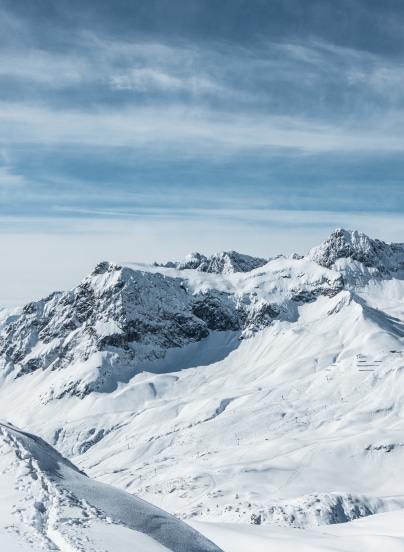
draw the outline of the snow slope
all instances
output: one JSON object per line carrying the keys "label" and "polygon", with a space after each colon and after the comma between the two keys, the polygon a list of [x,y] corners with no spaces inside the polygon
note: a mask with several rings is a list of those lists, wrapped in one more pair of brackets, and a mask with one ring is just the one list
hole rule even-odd
{"label": "snow slope", "polygon": [[[40,435],[93,478],[136,495],[185,520],[248,525],[249,529],[223,528],[230,541],[247,539],[255,527],[266,543],[295,542],[295,533],[307,535],[307,549],[321,549],[323,536],[314,529],[320,525],[328,536],[331,525],[346,527],[373,519],[397,520],[404,505],[404,480],[401,474],[404,457],[404,277],[402,244],[385,244],[359,233],[338,230],[304,258],[280,257],[248,271],[223,270],[223,263],[209,273],[194,267],[132,265],[124,267],[102,263],[74,290],[57,294],[12,313],[2,312],[3,328],[0,334],[0,415],[17,425]],[[349,532],[331,536],[323,546],[332,550],[351,550],[355,539]],[[372,530],[370,520],[359,537],[359,550]],[[280,528],[266,538],[262,525]],[[215,525],[218,544],[221,540],[219,525]]]}
{"label": "snow slope", "polygon": [[127,493],[90,479],[40,438],[21,431],[8,424],[0,423],[0,456],[3,514],[0,527],[0,534],[7,544],[7,551],[28,549],[29,545],[38,550],[84,551],[109,550],[156,552],[170,551],[177,552],[220,552],[219,548],[187,525],[157,508]]}
{"label": "snow slope", "polygon": [[404,548],[404,509],[399,511],[379,514],[363,519],[341,524],[325,527],[317,527],[304,531],[288,528],[281,528],[274,526],[255,526],[215,523],[209,523],[191,522],[193,526],[222,547],[225,552],[243,552],[248,549],[257,552],[268,552],[268,550],[274,550],[282,552],[294,552],[298,550],[304,552],[356,552],[360,551],[373,552],[401,552]]}

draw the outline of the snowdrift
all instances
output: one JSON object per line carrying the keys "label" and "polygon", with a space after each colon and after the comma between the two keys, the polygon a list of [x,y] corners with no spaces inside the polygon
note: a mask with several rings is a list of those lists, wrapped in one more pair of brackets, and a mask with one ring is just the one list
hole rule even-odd
{"label": "snowdrift", "polygon": [[[125,492],[99,482],[93,481],[39,437],[23,432],[8,424],[0,423],[1,470],[8,483],[8,493],[2,493],[3,510],[7,508],[6,501],[16,519],[1,533],[6,533],[8,542],[15,538],[8,551],[30,544],[41,550],[120,550],[137,550],[147,552],[161,552],[168,550],[175,552],[220,552],[219,548],[189,526],[158,508]],[[10,505],[10,499],[18,501],[18,506]],[[10,482],[14,477],[15,483],[14,490]],[[106,537],[107,542],[103,542],[102,535]]]}

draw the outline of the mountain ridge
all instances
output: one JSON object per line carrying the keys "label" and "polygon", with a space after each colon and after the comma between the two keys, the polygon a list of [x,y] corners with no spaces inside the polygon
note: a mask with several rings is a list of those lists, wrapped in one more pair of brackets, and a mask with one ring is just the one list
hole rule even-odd
{"label": "mountain ridge", "polygon": [[[280,257],[269,261],[232,252],[214,255],[208,259],[202,255],[179,264],[172,275],[172,266],[154,267],[154,271],[137,270],[102,261],[76,288],[67,292],[55,292],[43,300],[26,304],[19,313],[4,319],[4,326],[0,333],[0,364],[4,373],[19,378],[38,370],[58,370],[70,366],[88,365],[87,374],[69,380],[59,389],[50,389],[45,400],[61,398],[67,393],[82,397],[94,391],[110,391],[121,381],[128,380],[144,362],[164,358],[167,351],[206,339],[211,332],[233,331],[245,338],[270,325],[275,320],[296,319],[298,304],[314,301],[321,295],[332,297],[345,289],[355,289],[356,284],[379,276],[386,277],[404,267],[404,244],[386,244],[378,240],[372,240],[363,234],[336,229],[323,244],[311,250],[306,257]],[[375,269],[373,273],[365,275],[352,262],[358,262],[365,267]],[[334,264],[345,258],[352,264],[338,267]],[[390,259],[385,271],[379,268],[383,259]],[[314,261],[320,270],[306,264]],[[159,268],[168,269],[168,273],[160,273]],[[245,291],[239,291],[240,283]]]}
{"label": "mountain ridge", "polygon": [[180,270],[198,270],[202,272],[220,274],[229,274],[237,272],[248,272],[257,268],[264,266],[269,260],[239,253],[235,251],[222,251],[208,257],[197,252],[188,254],[182,262],[171,262],[161,265],[155,263],[155,266],[160,266],[168,268],[176,268]]}
{"label": "mountain ridge", "polygon": [[[336,235],[315,250],[323,266],[310,257],[280,256],[246,272],[209,272],[187,268],[101,263],[77,287],[2,315],[3,328],[0,334],[0,416],[43,437],[89,475],[145,499],[184,520],[215,521],[308,528],[318,524],[329,525],[404,507],[404,489],[400,477],[404,448],[402,439],[404,331],[404,273],[401,269],[401,244],[382,245],[377,260],[365,251],[370,267],[353,258],[345,240],[363,243],[363,239],[342,236]],[[391,261],[385,272],[375,266],[384,255]]]}
{"label": "mountain ridge", "polygon": [[[167,350],[203,340],[212,332],[231,331],[240,333],[240,337],[247,337],[271,324],[274,319],[296,317],[297,303],[313,301],[320,295],[333,296],[343,289],[342,277],[325,269],[306,275],[307,268],[303,259],[291,259],[298,266],[291,270],[286,259],[277,260],[284,263],[276,270],[266,262],[267,271],[261,266],[240,275],[246,275],[245,292],[239,293],[236,282],[224,279],[224,285],[217,287],[216,282],[208,277],[217,275],[230,278],[237,273],[209,272],[202,281],[192,284],[190,279],[179,278],[182,268],[173,276],[156,272],[141,271],[105,262],[99,263],[90,275],[71,291],[54,293],[43,300],[25,305],[19,317],[11,319],[0,332],[0,362],[6,375],[13,372],[18,379],[37,370],[58,370],[71,365],[92,363],[87,378],[67,382],[63,389],[48,392],[48,399],[63,397],[65,393],[83,396],[92,391],[112,390],[117,383],[133,375],[133,367],[147,361],[164,358]],[[266,276],[272,274],[275,282],[272,287],[276,293],[266,292]],[[249,273],[256,284],[248,284]],[[295,273],[299,267],[306,272]],[[202,275],[206,272],[195,270]]]}

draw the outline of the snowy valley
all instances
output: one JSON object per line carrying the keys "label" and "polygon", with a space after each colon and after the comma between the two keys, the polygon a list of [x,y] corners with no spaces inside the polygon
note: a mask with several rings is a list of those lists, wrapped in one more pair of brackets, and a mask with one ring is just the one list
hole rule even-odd
{"label": "snowy valley", "polygon": [[296,255],[261,260],[231,251],[209,257],[193,253],[182,262],[148,265],[134,263],[122,266],[102,261],[77,287],[15,309],[0,311],[0,464],[2,497],[0,531],[8,550],[112,551],[117,550],[196,552],[222,550],[226,552],[276,550],[402,550],[404,545],[404,391],[404,244],[387,244],[355,231],[337,230],[322,244],[303,257]]}

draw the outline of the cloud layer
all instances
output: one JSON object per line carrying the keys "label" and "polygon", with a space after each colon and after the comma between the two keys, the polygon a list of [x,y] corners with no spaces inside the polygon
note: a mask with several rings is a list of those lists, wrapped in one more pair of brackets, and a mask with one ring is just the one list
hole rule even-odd
{"label": "cloud layer", "polygon": [[[95,241],[81,241],[98,252],[96,233],[88,230],[123,224],[140,224],[144,235],[154,236],[154,225],[169,224],[181,250],[189,250],[185,227],[199,228],[191,236],[208,250],[211,237],[201,221],[205,220],[223,237],[222,248],[238,247],[230,237],[237,236],[241,244],[273,231],[276,224],[290,234],[294,227],[312,229],[345,221],[351,228],[371,219],[380,223],[372,235],[399,241],[400,224],[394,224],[395,235],[387,235],[386,214],[401,216],[404,202],[404,71],[401,58],[404,53],[403,7],[394,2],[386,5],[369,0],[313,0],[303,3],[297,0],[162,1],[71,2],[65,3],[0,0],[0,232],[8,236],[52,233],[50,221],[59,220],[59,228],[84,226]],[[158,239],[146,242],[159,254]]]}

